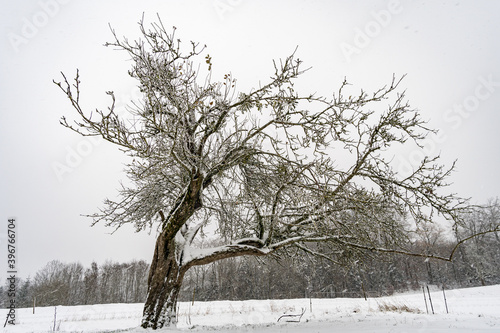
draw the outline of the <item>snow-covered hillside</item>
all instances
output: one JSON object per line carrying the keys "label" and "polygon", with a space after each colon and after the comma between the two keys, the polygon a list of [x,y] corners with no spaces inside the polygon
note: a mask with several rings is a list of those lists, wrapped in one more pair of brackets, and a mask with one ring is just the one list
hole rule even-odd
{"label": "snow-covered hillside", "polygon": [[[264,332],[268,333],[285,332],[420,332],[500,332],[500,285],[493,286],[445,291],[449,313],[446,313],[445,303],[442,291],[430,292],[435,315],[432,315],[430,305],[428,315],[422,293],[406,294],[365,300],[341,298],[333,299],[309,299],[246,301],[229,301],[181,303],[178,328],[160,330],[156,332],[198,331],[239,332]],[[145,332],[139,327],[141,316],[142,304],[110,304],[106,305],[56,307],[56,329],[60,332],[123,332],[134,333]],[[16,315],[19,321],[18,325],[5,327],[2,332],[51,332],[54,328],[54,307],[36,308],[36,313],[32,314],[32,309],[18,309]],[[286,322],[294,317],[285,317],[276,322],[284,314],[300,314],[304,308],[305,312],[300,322]],[[3,319],[7,312],[3,309]]]}

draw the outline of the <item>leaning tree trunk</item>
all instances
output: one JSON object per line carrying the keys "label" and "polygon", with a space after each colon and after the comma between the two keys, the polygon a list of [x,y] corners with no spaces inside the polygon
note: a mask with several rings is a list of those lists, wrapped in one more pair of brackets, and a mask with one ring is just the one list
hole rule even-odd
{"label": "leaning tree trunk", "polygon": [[187,269],[186,267],[180,267],[177,262],[175,256],[175,239],[165,239],[163,232],[157,239],[155,251],[149,274],[148,283],[148,292],[146,301],[143,312],[142,327],[157,329],[176,324],[176,312],[177,300],[184,275]]}
{"label": "leaning tree trunk", "polygon": [[184,275],[190,266],[186,265],[180,266],[175,256],[182,253],[176,253],[176,245],[175,236],[180,229],[193,214],[198,209],[202,206],[200,197],[203,184],[207,182],[196,172],[181,201],[175,206],[164,225],[164,229],[157,238],[155,250],[149,273],[148,284],[148,293],[143,313],[142,327],[156,329],[176,324],[176,310],[177,300]]}

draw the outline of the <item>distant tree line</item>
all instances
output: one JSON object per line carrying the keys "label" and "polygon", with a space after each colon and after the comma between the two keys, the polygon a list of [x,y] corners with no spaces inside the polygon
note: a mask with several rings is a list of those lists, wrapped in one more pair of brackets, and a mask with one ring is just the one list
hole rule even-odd
{"label": "distant tree line", "polygon": [[[422,284],[433,284],[453,288],[500,284],[500,236],[498,232],[483,234],[468,241],[458,248],[453,261],[449,262],[395,254],[366,253],[362,261],[350,259],[349,252],[345,254],[345,262],[332,262],[324,258],[296,253],[259,258],[251,257],[232,258],[214,262],[209,265],[194,267],[185,277],[180,296],[183,301],[194,299],[198,301],[224,300],[266,299],[313,297],[362,297],[364,292],[368,297],[421,288]],[[99,266],[95,261],[87,269],[79,263],[68,264],[52,260],[32,277],[17,281],[17,307],[32,307],[34,299],[37,306],[102,304],[107,303],[142,303],[146,299],[149,265],[144,261],[133,261],[126,263],[107,262]],[[457,239],[462,239],[489,229],[500,220],[500,206],[496,203],[467,215],[462,228],[455,230],[455,239],[446,238],[438,227],[422,228],[416,241],[408,247],[412,252],[444,256],[451,252]],[[4,285],[0,290],[0,306],[5,307],[7,303],[7,289]]]}
{"label": "distant tree line", "polygon": [[[205,267],[196,267],[184,280],[181,300],[195,299],[204,301],[215,300],[275,299],[310,297],[362,297],[366,295],[370,297],[389,295],[395,292],[420,289],[422,285],[431,284],[452,288],[492,285],[500,283],[500,242],[498,235],[488,234],[467,243],[457,251],[453,262],[447,262],[403,255],[372,254],[362,261],[355,261],[341,265],[317,258],[278,259],[266,258],[261,260],[251,257],[247,257],[224,260]],[[439,232],[435,230],[427,236],[432,243],[421,241],[412,244],[412,249],[417,253],[426,251],[433,254],[441,254],[450,253],[454,245],[451,241],[441,240]]]}
{"label": "distant tree line", "polygon": [[245,257],[228,259],[205,266],[194,267],[185,278],[181,295],[182,300],[228,300],[293,298],[302,297],[348,297],[377,296],[394,292],[418,289],[425,284],[434,284],[450,288],[492,285],[500,283],[500,232],[482,233],[498,227],[500,219],[500,205],[498,200],[490,200],[486,206],[464,214],[462,226],[454,231],[455,235],[444,235],[442,230],[436,224],[420,228],[414,242],[408,245],[409,252],[448,257],[457,242],[476,234],[480,235],[469,240],[458,247],[451,262],[397,254],[385,254],[366,252],[361,261],[348,253],[344,253],[345,262],[333,262],[324,257],[290,253],[286,256],[279,253],[273,258],[263,258]]}
{"label": "distant tree line", "polygon": [[[149,265],[144,261],[134,261],[127,263],[106,262],[100,266],[94,261],[89,268],[85,268],[79,263],[72,263],[68,264],[55,260],[50,262],[36,273],[34,277],[30,277],[24,280],[20,279],[17,282],[17,292],[16,299],[17,307],[32,307],[35,301],[36,306],[75,305],[101,304],[112,303],[139,303],[144,301],[147,288],[147,276]],[[8,300],[5,286],[0,288],[0,302],[4,307]]]}

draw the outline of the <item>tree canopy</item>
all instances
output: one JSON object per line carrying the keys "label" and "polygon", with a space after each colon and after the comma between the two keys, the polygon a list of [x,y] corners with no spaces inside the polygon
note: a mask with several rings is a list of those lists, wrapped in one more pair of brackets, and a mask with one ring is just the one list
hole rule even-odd
{"label": "tree canopy", "polygon": [[[346,80],[327,97],[297,90],[295,83],[305,71],[296,50],[286,58],[274,62],[274,71],[268,81],[249,91],[239,92],[236,79],[229,73],[220,78],[213,77],[212,58],[199,43],[192,42],[185,46],[176,36],[176,27],[170,33],[159,20],[148,29],[140,22],[143,39],[132,42],[118,38],[113,30],[115,40],[107,45],[127,52],[134,63],[128,74],[137,80],[143,99],[135,102],[128,115],[116,113],[114,92],[107,92],[113,101],[108,109],[89,112],[81,107],[79,73],[71,83],[63,74],[63,82],[57,83],[69,99],[78,116],[76,120],[60,119],[63,125],[85,136],[99,136],[116,145],[132,158],[125,171],[132,185],[121,187],[119,200],[106,200],[101,212],[92,215],[94,223],[103,222],[115,228],[132,223],[138,231],[156,227],[165,243],[154,252],[156,257],[168,246],[165,255],[175,253],[176,264],[187,268],[224,258],[245,255],[267,255],[278,250],[303,251],[336,260],[367,251],[403,252],[418,225],[432,222],[438,216],[458,224],[461,211],[468,207],[467,201],[445,190],[454,165],[446,167],[439,163],[439,156],[425,157],[409,175],[401,175],[395,170],[394,157],[400,147],[410,141],[421,146],[423,139],[431,132],[417,110],[410,107],[401,86],[403,77],[392,77],[388,84],[373,92],[345,93],[352,90]],[[201,250],[195,240],[209,231],[218,236],[220,246]]]}

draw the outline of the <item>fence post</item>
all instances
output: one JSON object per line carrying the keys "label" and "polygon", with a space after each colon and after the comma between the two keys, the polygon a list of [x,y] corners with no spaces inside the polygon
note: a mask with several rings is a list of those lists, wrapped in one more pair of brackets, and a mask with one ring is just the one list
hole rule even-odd
{"label": "fence post", "polygon": [[447,314],[449,313],[448,310],[447,302],[445,294],[445,289],[443,285],[442,288],[444,299],[446,310]]}
{"label": "fence post", "polygon": [[432,312],[434,315],[434,311],[432,302],[430,293],[428,285],[427,284],[427,288],[429,299],[429,300],[431,307]]}
{"label": "fence post", "polygon": [[422,286],[423,293],[425,305],[426,306],[426,310],[427,314],[429,313],[428,308],[427,301],[425,293],[425,288],[426,287]]}
{"label": "fence post", "polygon": [[57,316],[57,306],[55,306],[54,319],[53,331],[56,331],[56,324],[57,318],[56,320]]}
{"label": "fence post", "polygon": [[363,282],[361,280],[361,285],[365,301],[367,301],[367,298]]}

